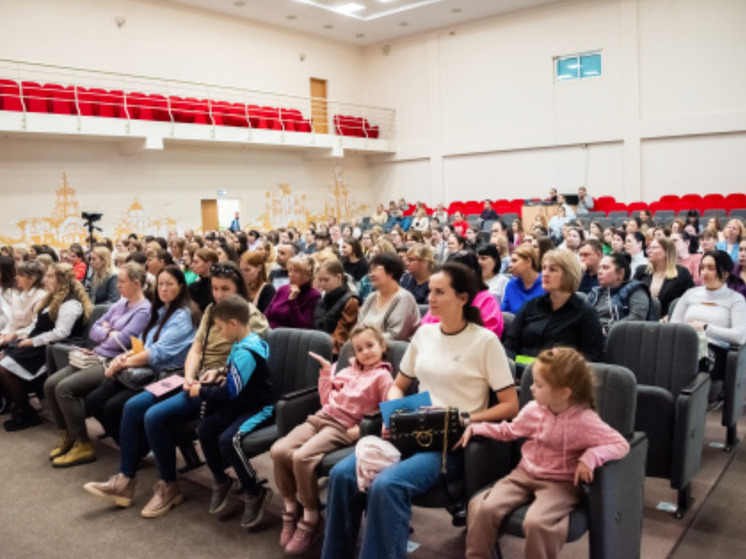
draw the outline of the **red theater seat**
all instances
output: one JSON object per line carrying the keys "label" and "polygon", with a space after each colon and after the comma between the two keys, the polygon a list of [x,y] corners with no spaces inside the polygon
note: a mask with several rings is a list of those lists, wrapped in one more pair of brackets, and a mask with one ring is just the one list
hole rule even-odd
{"label": "red theater seat", "polygon": [[130,118],[141,120],[149,120],[151,121],[155,119],[153,109],[146,94],[134,92],[126,94],[126,114],[128,114]]}
{"label": "red theater seat", "polygon": [[48,106],[46,94],[41,86],[35,82],[24,81],[21,85],[23,94],[23,100],[27,112],[40,113],[44,113],[48,112]]}
{"label": "red theater seat", "polygon": [[86,88],[82,87],[75,87],[76,97],[77,111],[80,116],[95,116],[94,108],[98,102],[98,95]]}
{"label": "red theater seat", "polygon": [[57,84],[44,84],[45,95],[48,100],[48,106],[51,112],[55,114],[61,114],[66,115],[75,114],[75,105],[74,107],[75,94],[74,90],[71,86],[66,88]]}
{"label": "red theater seat", "polygon": [[7,111],[23,111],[23,104],[21,98],[21,91],[18,83],[12,80],[0,79],[0,109]]}

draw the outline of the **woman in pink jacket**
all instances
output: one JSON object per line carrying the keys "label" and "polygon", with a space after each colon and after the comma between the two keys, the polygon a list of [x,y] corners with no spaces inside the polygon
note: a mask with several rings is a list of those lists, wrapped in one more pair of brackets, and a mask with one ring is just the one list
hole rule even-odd
{"label": "woman in pink jacket", "polygon": [[275,480],[285,503],[280,544],[289,555],[303,555],[323,534],[323,525],[319,516],[319,493],[315,470],[325,454],[337,449],[354,444],[359,439],[359,424],[364,415],[377,410],[380,402],[385,400],[389,389],[393,383],[392,369],[389,363],[382,361],[386,345],[382,333],[373,326],[363,325],[354,328],[349,337],[355,353],[348,366],[335,374],[330,363],[318,355],[309,354],[321,364],[319,391],[322,409],[273,445],[270,451],[274,464]]}
{"label": "woman in pink jacket", "polygon": [[526,405],[511,423],[503,422],[499,424],[481,423],[468,426],[459,445],[466,445],[473,434],[506,441],[524,437],[528,439],[522,448],[522,459],[516,469],[492,487],[474,497],[469,503],[466,558],[471,559],[492,557],[499,528],[504,518],[519,506],[534,499],[526,514],[523,527],[526,538],[525,557],[544,559],[555,558],[566,540],[569,523],[569,514],[582,497],[580,482],[592,483],[594,470],[608,461],[623,458],[629,451],[629,444],[618,432],[603,422],[593,409],[593,383],[590,369],[580,353],[568,348],[556,348],[541,352],[533,366],[534,379],[531,390],[534,400]]}

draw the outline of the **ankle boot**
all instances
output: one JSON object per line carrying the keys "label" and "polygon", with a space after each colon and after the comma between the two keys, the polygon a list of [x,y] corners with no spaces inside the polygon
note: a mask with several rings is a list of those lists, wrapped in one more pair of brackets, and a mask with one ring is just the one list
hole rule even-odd
{"label": "ankle boot", "polygon": [[50,452],[49,459],[52,460],[67,453],[72,447],[74,442],[69,432],[65,431],[61,431],[60,436],[60,440],[57,446]]}
{"label": "ankle boot", "polygon": [[96,456],[95,451],[89,442],[75,441],[73,445],[69,451],[63,455],[53,459],[52,463],[53,467],[69,467],[92,462],[96,460]]}

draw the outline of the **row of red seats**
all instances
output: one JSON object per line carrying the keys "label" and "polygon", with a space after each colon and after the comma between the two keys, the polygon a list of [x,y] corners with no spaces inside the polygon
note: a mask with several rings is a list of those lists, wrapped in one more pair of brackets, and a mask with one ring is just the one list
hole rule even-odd
{"label": "row of red seats", "polygon": [[368,120],[363,118],[348,116],[334,115],[334,124],[337,135],[368,138],[378,138],[380,134],[379,126],[371,126]]}
{"label": "row of red seats", "polygon": [[[205,124],[302,132],[312,132],[312,125],[310,119],[305,119],[299,110],[216,101],[141,93],[70,86],[66,87],[56,84],[41,84],[25,81],[20,84],[12,80],[0,79],[0,110],[70,115],[91,116],[200,124]],[[369,137],[378,137],[378,127],[372,127],[364,120],[364,130],[369,131]],[[352,124],[345,122],[345,132]]]}

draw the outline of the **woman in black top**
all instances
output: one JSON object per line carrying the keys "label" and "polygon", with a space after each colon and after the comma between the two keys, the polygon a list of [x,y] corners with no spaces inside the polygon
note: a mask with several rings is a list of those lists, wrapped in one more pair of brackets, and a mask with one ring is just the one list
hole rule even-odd
{"label": "woman in black top", "polygon": [[579,286],[582,273],[577,257],[569,250],[551,250],[544,256],[542,268],[542,286],[546,293],[526,302],[516,316],[504,344],[507,355],[513,359],[518,355],[536,356],[541,350],[556,346],[567,346],[575,348],[589,361],[598,361],[602,358],[603,344],[603,335],[597,312],[583,300],[575,294]]}
{"label": "woman in black top", "polygon": [[323,295],[316,305],[314,312],[313,328],[330,334],[333,344],[333,355],[338,355],[343,345],[349,338],[350,331],[357,323],[360,304],[359,298],[351,293],[346,280],[343,266],[335,257],[323,262],[317,271],[315,277],[316,284]]}
{"label": "woman in black top", "polygon": [[368,273],[368,263],[363,257],[363,250],[358,240],[348,237],[343,240],[342,247],[342,259],[345,272],[351,275],[356,283],[361,281]]}
{"label": "woman in black top", "polygon": [[676,247],[674,242],[667,237],[652,240],[648,248],[648,266],[639,266],[633,278],[649,286],[652,297],[657,297],[661,305],[661,317],[666,317],[672,301],[680,297],[689,289],[695,286],[690,272],[684,267],[676,264],[677,260]]}
{"label": "woman in black top", "polygon": [[248,300],[251,302],[263,313],[269,305],[275,293],[275,287],[268,280],[265,262],[265,254],[258,251],[247,251],[242,254],[240,261],[240,269],[248,291]]}
{"label": "woman in black top", "polygon": [[210,280],[210,267],[218,262],[218,256],[216,252],[211,249],[205,248],[201,248],[195,252],[192,262],[191,270],[200,277],[188,286],[189,295],[191,300],[198,306],[202,313],[212,301],[212,292]]}

